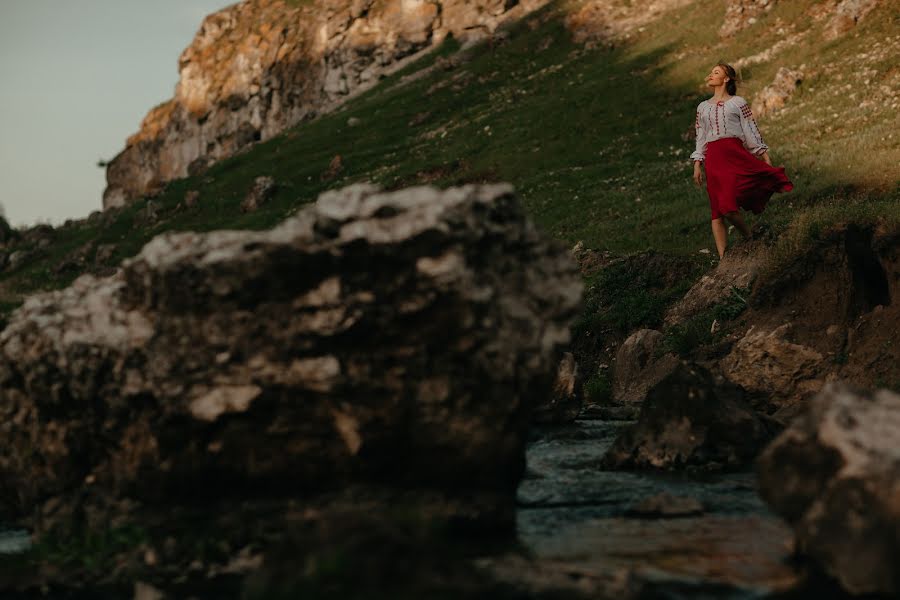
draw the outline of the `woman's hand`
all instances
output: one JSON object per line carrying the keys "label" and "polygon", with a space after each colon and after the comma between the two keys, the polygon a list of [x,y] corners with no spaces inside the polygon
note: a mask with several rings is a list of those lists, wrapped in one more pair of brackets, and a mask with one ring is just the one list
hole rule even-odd
{"label": "woman's hand", "polygon": [[759,155],[759,158],[765,162],[772,167],[772,163],[767,151],[765,151]]}
{"label": "woman's hand", "polygon": [[703,176],[700,164],[701,161],[694,161],[694,168],[693,179],[695,183],[698,187],[702,185]]}

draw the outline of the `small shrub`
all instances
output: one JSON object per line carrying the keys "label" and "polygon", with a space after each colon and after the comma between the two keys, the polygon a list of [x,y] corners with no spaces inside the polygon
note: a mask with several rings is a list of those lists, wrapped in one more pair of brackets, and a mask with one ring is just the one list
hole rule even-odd
{"label": "small shrub", "polygon": [[610,402],[612,398],[612,384],[609,376],[606,371],[599,371],[593,375],[589,379],[584,385],[584,396],[586,401],[595,404],[606,404]]}

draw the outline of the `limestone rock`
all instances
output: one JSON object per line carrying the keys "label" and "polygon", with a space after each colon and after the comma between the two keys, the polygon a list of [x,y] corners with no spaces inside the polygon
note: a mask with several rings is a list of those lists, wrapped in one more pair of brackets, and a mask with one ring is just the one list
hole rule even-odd
{"label": "limestone rock", "polygon": [[580,9],[571,12],[565,19],[564,23],[571,32],[575,43],[584,44],[586,48],[592,48],[600,44],[615,44],[630,37],[634,31],[651,22],[663,18],[672,11],[683,8],[691,3],[691,0],[649,0],[638,3],[614,3],[607,0],[591,0],[580,4]]}
{"label": "limestone rock", "polygon": [[150,109],[137,132],[128,138],[124,149],[107,164],[107,186],[103,194],[103,209],[120,206],[159,190],[167,181],[204,172],[210,165],[257,142],[266,140],[301,122],[333,109],[420,54],[436,47],[449,33],[463,41],[488,35],[504,23],[545,5],[548,0],[482,0],[402,1],[319,0],[309,3],[291,3],[280,0],[243,0],[205,17],[193,41],[179,56],[179,80],[173,98]]}
{"label": "limestone rock", "polygon": [[900,399],[900,395],[885,389],[872,393],[865,393],[842,382],[828,383],[811,402],[809,409],[761,453],[758,465],[760,493],[773,509],[793,525],[800,552],[810,557],[853,595],[876,594],[893,597],[900,593],[900,553]]}
{"label": "limestone rock", "polygon": [[648,390],[674,370],[679,362],[676,356],[670,353],[657,358],[653,357],[656,349],[663,339],[663,333],[649,329],[641,329],[632,334],[618,349],[615,362],[613,399],[616,403],[629,404],[640,404],[646,397]]}
{"label": "limestone rock", "polygon": [[274,178],[267,176],[260,176],[255,178],[254,183],[247,195],[242,201],[240,205],[241,212],[252,212],[256,210],[274,196],[277,186]]}
{"label": "limestone rock", "polygon": [[94,257],[95,264],[101,264],[101,265],[109,263],[114,255],[117,245],[113,243],[98,244]]}
{"label": "limestone rock", "polygon": [[722,381],[718,381],[702,367],[681,361],[675,370],[650,390],[640,412],[638,422],[623,431],[600,462],[603,467],[618,469],[684,469],[721,470],[737,468],[750,464],[758,452],[776,433],[778,426],[772,421],[756,414],[742,399],[742,389]]}
{"label": "limestone rock", "polygon": [[685,322],[693,316],[717,304],[730,299],[734,290],[745,290],[751,287],[758,275],[763,261],[763,253],[756,250],[763,243],[751,242],[744,242],[729,249],[721,260],[711,272],[701,277],[683,297],[669,309],[665,316],[665,325],[675,325]]}
{"label": "limestone rock", "polygon": [[583,284],[575,263],[561,243],[544,238],[529,221],[508,184],[470,185],[444,190],[423,186],[388,193],[368,183],[323,193],[316,201],[269,231],[166,232],[155,237],[108,279],[83,274],[68,288],[29,296],[0,335],[0,429],[5,442],[0,449],[0,477],[9,492],[2,499],[4,514],[34,519],[38,533],[82,517],[89,529],[112,522],[133,510],[164,511],[179,503],[202,505],[204,514],[216,515],[217,503],[250,501],[256,494],[273,501],[299,500],[353,484],[432,493],[462,521],[508,530],[514,526],[515,489],[524,470],[524,450],[533,409],[551,393],[559,352],[569,341],[571,322],[579,311]]}
{"label": "limestone rock", "polygon": [[748,391],[764,394],[778,408],[790,405],[809,398],[823,386],[823,356],[813,348],[788,341],[791,324],[786,323],[774,330],[757,330],[754,326],[735,344],[731,352],[720,363],[722,374],[731,381],[743,387]]}
{"label": "limestone rock", "polygon": [[752,105],[752,111],[756,116],[762,117],[782,109],[803,79],[804,75],[800,70],[793,70],[782,66],[776,74],[773,83],[759,92],[754,99]]}
{"label": "limestone rock", "polygon": [[723,37],[730,36],[756,23],[759,18],[772,8],[776,4],[776,0],[727,0],[724,20],[719,31],[719,35]]}
{"label": "limestone rock", "polygon": [[829,41],[834,39],[854,28],[861,19],[882,2],[882,0],[842,0],[835,9],[834,12],[826,26],[824,33],[825,40]]}
{"label": "limestone rock", "polygon": [[559,362],[557,369],[557,376],[549,399],[539,404],[536,409],[534,420],[540,423],[561,423],[570,422],[577,418],[581,410],[582,398],[577,385],[578,379],[578,366],[573,354],[569,352],[565,352]]}

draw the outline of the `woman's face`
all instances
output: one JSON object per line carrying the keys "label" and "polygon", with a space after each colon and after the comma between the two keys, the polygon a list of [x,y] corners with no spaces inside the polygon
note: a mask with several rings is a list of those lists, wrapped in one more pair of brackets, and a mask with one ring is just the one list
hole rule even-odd
{"label": "woman's face", "polygon": [[709,87],[716,87],[724,85],[728,78],[723,68],[717,65],[710,72],[706,79],[707,85]]}

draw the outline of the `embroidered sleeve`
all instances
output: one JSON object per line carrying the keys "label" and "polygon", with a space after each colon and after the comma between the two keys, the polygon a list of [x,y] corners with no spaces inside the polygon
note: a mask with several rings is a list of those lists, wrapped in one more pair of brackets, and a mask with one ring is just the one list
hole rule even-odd
{"label": "embroidered sleeve", "polygon": [[738,105],[743,139],[745,147],[753,154],[759,155],[768,150],[768,146],[764,142],[750,107],[745,101],[741,100]]}
{"label": "embroidered sleeve", "polygon": [[696,142],[695,151],[690,156],[691,161],[702,161],[704,160],[707,143],[706,133],[700,114],[700,109],[698,106],[695,118],[695,124]]}

